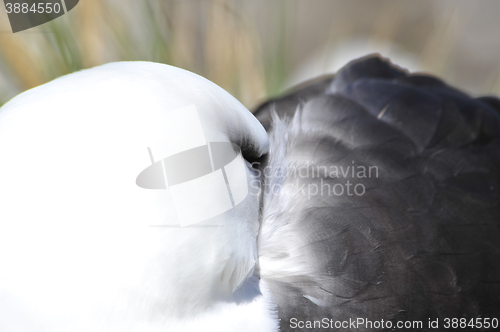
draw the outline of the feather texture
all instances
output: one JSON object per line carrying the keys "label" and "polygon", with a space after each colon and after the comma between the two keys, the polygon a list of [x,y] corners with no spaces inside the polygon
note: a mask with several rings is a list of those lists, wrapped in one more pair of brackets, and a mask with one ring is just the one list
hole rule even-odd
{"label": "feather texture", "polygon": [[282,331],[292,330],[292,319],[313,321],[325,318],[341,321],[358,318],[398,321],[422,320],[426,329],[428,319],[492,317],[499,317],[500,311],[500,101],[492,97],[474,99],[430,76],[410,74],[376,55],[349,64],[335,76],[322,78],[261,106],[254,112],[270,134],[270,156],[268,162],[259,166],[264,179],[263,217],[259,238],[260,274],[277,305]]}

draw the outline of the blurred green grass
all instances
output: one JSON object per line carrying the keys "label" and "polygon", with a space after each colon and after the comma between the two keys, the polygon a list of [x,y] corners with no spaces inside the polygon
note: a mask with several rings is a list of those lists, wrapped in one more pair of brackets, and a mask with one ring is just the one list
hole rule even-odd
{"label": "blurred green grass", "polygon": [[[347,52],[342,59],[340,55],[344,49],[353,49],[352,40],[363,40],[362,52],[380,51],[389,56],[399,56],[395,50],[400,50],[411,58],[417,69],[426,71],[460,83],[457,74],[462,68],[458,52],[462,34],[467,22],[465,18],[471,6],[464,2],[442,1],[446,9],[439,11],[430,7],[431,0],[415,2],[391,0],[360,1],[276,0],[256,1],[230,0],[81,0],[77,7],[64,16],[38,27],[15,34],[11,34],[5,11],[0,16],[0,105],[22,91],[44,83],[62,75],[112,61],[144,60],[170,64],[195,72],[211,80],[231,93],[250,109],[261,100],[278,94],[294,81],[337,69],[330,62],[345,63],[350,57],[361,55]],[[467,73],[476,70],[464,67],[464,86],[474,93],[500,93],[500,60],[496,66],[474,81],[467,82]],[[309,62],[322,62],[321,66],[312,71],[302,64]],[[317,54],[321,54],[318,60],[313,60]]]}
{"label": "blurred green grass", "polygon": [[[244,103],[248,104],[265,95],[276,93],[281,86],[286,69],[279,58],[263,59],[254,23],[246,14],[245,8],[240,8],[230,1],[109,1],[86,0],[81,2],[75,9],[62,17],[22,33],[0,35],[0,60],[3,79],[12,85],[10,89],[0,91],[0,104],[4,102],[15,94],[65,74],[111,61],[124,61],[143,60],[171,64],[197,73],[208,78],[232,93]],[[9,29],[4,19],[1,27],[4,32]],[[278,50],[278,54],[283,58],[283,52]]]}

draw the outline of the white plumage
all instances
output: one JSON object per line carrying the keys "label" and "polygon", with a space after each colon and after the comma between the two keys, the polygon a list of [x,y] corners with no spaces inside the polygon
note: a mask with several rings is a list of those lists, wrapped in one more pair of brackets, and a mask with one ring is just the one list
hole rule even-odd
{"label": "white plumage", "polygon": [[[136,185],[135,177],[151,162],[146,147],[176,145],[175,139],[185,128],[178,126],[179,133],[164,131],[170,111],[193,104],[197,106],[207,140],[236,143],[247,148],[245,152],[259,156],[267,152],[268,140],[265,130],[247,109],[225,91],[202,77],[171,66],[142,62],[110,64],[68,75],[19,95],[0,110],[0,325],[8,331],[149,331],[226,330],[273,331],[277,325],[260,292],[258,280],[252,275],[257,262],[256,238],[259,226],[259,198],[255,193],[231,211],[205,222],[219,227],[185,228],[169,227],[169,221],[176,218],[168,192],[142,189]],[[248,165],[248,181],[254,176]],[[247,309],[256,314],[248,316]]]}

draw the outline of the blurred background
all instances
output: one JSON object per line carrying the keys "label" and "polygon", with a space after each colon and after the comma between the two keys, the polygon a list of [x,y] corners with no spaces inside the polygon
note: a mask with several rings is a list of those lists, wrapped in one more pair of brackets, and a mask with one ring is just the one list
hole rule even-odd
{"label": "blurred background", "polygon": [[145,60],[165,63],[187,69],[208,78],[228,91],[250,108],[267,98],[278,95],[295,84],[328,73],[333,73],[354,58],[370,53],[377,52],[410,71],[420,71],[433,74],[473,95],[500,95],[500,1],[494,0],[252,0],[81,0],[77,6],[67,14],[51,22],[16,34],[12,33],[5,10],[0,5],[0,106],[18,93],[68,73],[112,61],[129,60]]}

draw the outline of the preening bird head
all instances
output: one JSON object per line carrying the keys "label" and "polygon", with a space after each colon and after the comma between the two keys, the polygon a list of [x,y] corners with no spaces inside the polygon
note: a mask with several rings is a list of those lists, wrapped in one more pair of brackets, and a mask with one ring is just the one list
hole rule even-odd
{"label": "preening bird head", "polygon": [[[0,190],[0,274],[10,287],[30,296],[26,298],[34,308],[43,307],[48,317],[67,311],[70,320],[76,307],[89,316],[101,315],[93,311],[97,307],[104,312],[120,315],[126,312],[148,315],[154,312],[179,316],[210,307],[211,303],[227,299],[251,275],[257,260],[256,240],[259,224],[259,194],[252,182],[256,175],[244,157],[255,158],[267,153],[268,139],[265,130],[249,111],[227,92],[204,78],[176,67],[144,62],[125,62],[110,64],[68,75],[19,95],[0,110],[0,182],[3,186]],[[174,177],[181,169],[190,174],[191,178]],[[154,170],[140,181],[139,175],[149,168]],[[27,275],[38,274],[35,284]],[[133,323],[142,317],[126,317]],[[117,298],[123,306],[116,308]]]}

